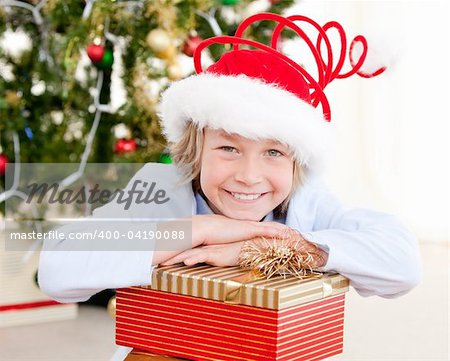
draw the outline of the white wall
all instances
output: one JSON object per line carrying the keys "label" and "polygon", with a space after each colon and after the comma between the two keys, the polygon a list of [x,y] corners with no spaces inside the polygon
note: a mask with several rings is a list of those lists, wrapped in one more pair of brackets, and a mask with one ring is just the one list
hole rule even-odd
{"label": "white wall", "polygon": [[449,233],[449,115],[448,104],[450,100],[449,54],[450,40],[450,7],[447,1],[339,1],[302,0],[291,12],[311,16],[322,24],[330,20],[339,20],[347,31],[349,41],[357,34],[366,35],[373,58],[385,62],[389,69],[378,78],[366,79],[355,76],[349,79],[335,80],[326,91],[331,104],[338,142],[327,182],[345,202],[351,205],[368,207],[396,214],[414,231],[422,242],[447,242]]}

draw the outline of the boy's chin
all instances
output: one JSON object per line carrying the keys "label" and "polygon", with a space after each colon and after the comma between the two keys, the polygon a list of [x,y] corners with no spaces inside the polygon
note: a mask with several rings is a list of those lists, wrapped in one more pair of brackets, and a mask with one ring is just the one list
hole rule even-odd
{"label": "boy's chin", "polygon": [[249,221],[261,221],[266,215],[269,212],[262,214],[261,211],[245,211],[239,210],[241,211],[234,211],[230,210],[227,212],[221,213],[224,215],[230,218],[238,220]]}

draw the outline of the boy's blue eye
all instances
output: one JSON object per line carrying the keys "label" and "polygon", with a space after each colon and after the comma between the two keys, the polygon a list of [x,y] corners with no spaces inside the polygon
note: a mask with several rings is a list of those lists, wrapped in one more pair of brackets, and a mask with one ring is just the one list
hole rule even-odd
{"label": "boy's blue eye", "polygon": [[267,150],[269,151],[267,152],[269,156],[273,157],[277,157],[282,155],[283,154],[279,151],[274,149],[269,149],[271,150]]}
{"label": "boy's blue eye", "polygon": [[227,152],[232,152],[236,151],[236,148],[229,146],[222,146],[219,148]]}

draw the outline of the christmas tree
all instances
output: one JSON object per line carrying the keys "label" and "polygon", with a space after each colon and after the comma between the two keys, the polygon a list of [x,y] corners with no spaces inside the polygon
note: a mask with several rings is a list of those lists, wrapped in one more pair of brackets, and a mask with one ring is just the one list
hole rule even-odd
{"label": "christmas tree", "polygon": [[[52,162],[143,162],[164,160],[165,143],[157,119],[159,95],[173,81],[194,73],[192,55],[197,45],[204,39],[219,35],[233,35],[240,21],[257,12],[269,12],[280,13],[293,4],[294,0],[171,0],[131,1],[105,0],[69,0],[13,1],[1,0],[0,6],[0,171],[3,175],[7,163],[18,161],[23,163]],[[250,29],[246,36],[268,44],[273,23],[263,21]],[[203,55],[205,66],[217,59],[228,48],[212,46]]]}

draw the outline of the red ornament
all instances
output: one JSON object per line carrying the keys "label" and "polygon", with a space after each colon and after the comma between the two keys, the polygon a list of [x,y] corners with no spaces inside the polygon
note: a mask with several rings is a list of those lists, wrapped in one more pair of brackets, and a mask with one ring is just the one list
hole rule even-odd
{"label": "red ornament", "polygon": [[131,139],[130,140],[124,139],[119,139],[115,144],[114,151],[117,153],[127,153],[134,152],[137,148],[137,144],[135,140]]}
{"label": "red ornament", "polygon": [[8,165],[10,162],[9,158],[4,154],[0,154],[0,176],[4,176],[6,171],[6,169]]}
{"label": "red ornament", "polygon": [[94,44],[90,44],[87,48],[87,52],[88,56],[93,63],[98,63],[102,61],[105,51],[105,50],[104,46]]}
{"label": "red ornament", "polygon": [[184,54],[190,57],[192,57],[195,51],[198,46],[203,40],[201,37],[194,35],[190,35],[185,41],[183,45],[183,49],[182,50]]}

